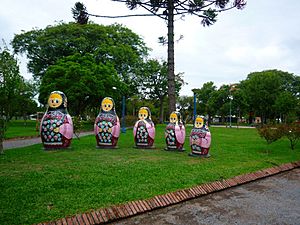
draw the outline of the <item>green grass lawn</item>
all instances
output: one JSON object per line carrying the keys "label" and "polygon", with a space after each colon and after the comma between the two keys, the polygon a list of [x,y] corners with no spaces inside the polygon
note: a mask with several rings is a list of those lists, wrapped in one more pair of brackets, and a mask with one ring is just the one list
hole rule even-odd
{"label": "green grass lawn", "polygon": [[38,136],[39,132],[39,131],[36,130],[36,121],[32,120],[25,120],[27,121],[21,120],[11,120],[8,124],[6,133],[5,134],[5,139],[17,138],[30,137]]}
{"label": "green grass lawn", "polygon": [[[95,149],[96,143],[94,136],[83,137],[79,140],[73,140],[71,149],[56,151],[44,151],[40,145],[4,151],[6,155],[0,156],[0,224],[30,224],[53,220],[86,211],[133,200],[149,198],[153,196],[200,184],[234,176],[281,164],[300,160],[300,147],[296,146],[294,151],[290,150],[288,140],[284,139],[269,145],[259,137],[255,129],[211,128],[212,137],[211,158],[195,158],[187,156],[190,151],[187,138],[185,143],[186,152],[169,152],[162,150],[165,146],[164,137],[164,126],[157,126],[157,131],[155,143],[157,150],[142,150],[133,148],[133,140],[132,129],[127,130],[126,134],[121,134],[119,142],[119,149],[113,150]],[[188,135],[191,127],[187,127]]]}

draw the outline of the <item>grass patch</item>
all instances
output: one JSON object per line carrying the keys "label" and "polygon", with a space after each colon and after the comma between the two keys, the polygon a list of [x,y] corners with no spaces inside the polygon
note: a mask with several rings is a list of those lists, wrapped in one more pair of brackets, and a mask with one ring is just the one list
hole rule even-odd
{"label": "grass patch", "polygon": [[17,138],[32,137],[36,137],[39,135],[39,131],[36,130],[36,121],[30,120],[25,120],[27,121],[21,120],[11,120],[8,124],[7,130],[5,133],[5,139]]}
{"label": "grass patch", "polygon": [[[133,148],[133,140],[132,129],[128,129],[126,134],[121,134],[119,142],[119,149],[113,150],[101,150],[95,148],[96,144],[94,136],[83,137],[78,140],[73,140],[71,149],[56,151],[43,151],[41,145],[8,150],[0,158],[0,224],[30,224],[53,220],[89,210],[138,199],[145,199],[157,195],[200,184],[230,177],[289,162],[300,160],[300,153],[298,145],[294,151],[290,150],[288,140],[282,139],[270,145],[266,144],[264,140],[259,137],[255,129],[211,128],[212,137],[211,158],[195,158],[187,156],[190,150],[187,138],[185,146],[187,152],[169,152],[162,150],[165,146],[164,133],[165,126],[157,126],[157,133],[155,142],[156,150],[142,150]],[[188,135],[191,127],[187,127]]]}

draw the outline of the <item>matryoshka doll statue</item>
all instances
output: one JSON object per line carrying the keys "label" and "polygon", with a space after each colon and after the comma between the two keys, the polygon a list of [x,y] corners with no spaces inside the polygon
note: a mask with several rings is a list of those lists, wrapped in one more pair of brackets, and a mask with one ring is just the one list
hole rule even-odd
{"label": "matryoshka doll statue", "polygon": [[139,148],[153,148],[153,146],[155,135],[155,126],[152,120],[151,119],[151,113],[148,107],[141,107],[138,114],[139,119],[135,124],[133,130],[134,139],[136,147]]}
{"label": "matryoshka doll statue", "polygon": [[197,116],[195,120],[193,129],[191,130],[190,137],[190,144],[192,152],[188,155],[193,156],[210,157],[209,152],[211,141],[211,134],[208,127],[204,122],[204,118],[199,116]]}
{"label": "matryoshka doll statue", "polygon": [[67,111],[67,98],[63,92],[57,91],[53,91],[50,95],[48,101],[48,108],[42,119],[40,127],[40,132],[43,145],[45,149],[55,149],[66,148],[70,146],[73,135],[73,123],[71,117]]}
{"label": "matryoshka doll statue", "polygon": [[101,107],[100,112],[95,120],[94,129],[98,149],[99,148],[116,148],[117,146],[118,139],[120,134],[120,124],[119,119],[115,111],[115,105],[113,99],[109,97],[105,97],[102,101],[101,103]]}
{"label": "matryoshka doll statue", "polygon": [[166,128],[165,133],[165,135],[167,147],[165,150],[175,150],[184,151],[185,149],[183,147],[185,139],[185,127],[181,120],[181,115],[179,112],[175,112],[175,111],[170,114],[170,121]]}

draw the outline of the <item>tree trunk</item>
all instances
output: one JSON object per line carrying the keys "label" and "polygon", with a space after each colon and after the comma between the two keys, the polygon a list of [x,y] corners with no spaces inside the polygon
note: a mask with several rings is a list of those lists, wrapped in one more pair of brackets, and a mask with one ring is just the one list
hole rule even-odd
{"label": "tree trunk", "polygon": [[0,143],[0,155],[4,154],[3,141],[1,138]]}
{"label": "tree trunk", "polygon": [[4,153],[3,143],[5,134],[6,126],[6,122],[4,117],[5,116],[1,114],[0,117],[0,155]]}
{"label": "tree trunk", "polygon": [[175,86],[175,82],[174,63],[174,4],[172,0],[168,0],[168,87],[169,107],[169,114],[173,111],[177,110],[176,109]]}
{"label": "tree trunk", "polygon": [[163,99],[165,98],[161,97],[159,99],[160,104],[159,102],[160,106],[160,112],[159,121],[162,125],[164,121],[163,113],[164,109],[163,111]]}
{"label": "tree trunk", "polygon": [[211,116],[212,115],[208,114],[207,123],[207,125],[208,127],[211,123]]}

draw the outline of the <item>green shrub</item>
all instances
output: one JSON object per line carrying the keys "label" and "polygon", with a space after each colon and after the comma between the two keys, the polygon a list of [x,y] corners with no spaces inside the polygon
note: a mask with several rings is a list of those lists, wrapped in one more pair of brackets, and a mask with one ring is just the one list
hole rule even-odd
{"label": "green shrub", "polygon": [[281,126],[282,131],[284,136],[290,141],[290,146],[293,151],[295,147],[300,138],[300,124],[294,123],[291,124],[286,124]]}
{"label": "green shrub", "polygon": [[257,127],[258,134],[267,141],[268,144],[272,144],[271,143],[276,141],[282,138],[283,134],[282,128],[274,125],[264,125],[260,127]]}

